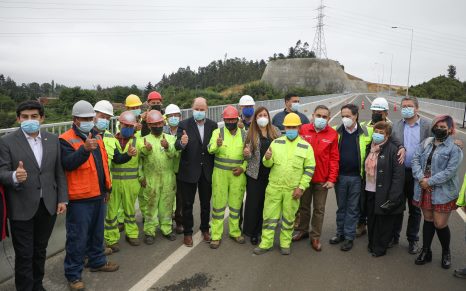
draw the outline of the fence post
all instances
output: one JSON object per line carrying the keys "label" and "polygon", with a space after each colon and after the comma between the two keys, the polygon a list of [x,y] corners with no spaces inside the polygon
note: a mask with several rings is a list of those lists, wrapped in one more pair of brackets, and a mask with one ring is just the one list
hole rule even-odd
{"label": "fence post", "polygon": [[466,116],[466,103],[465,106],[463,120],[462,128],[465,128]]}

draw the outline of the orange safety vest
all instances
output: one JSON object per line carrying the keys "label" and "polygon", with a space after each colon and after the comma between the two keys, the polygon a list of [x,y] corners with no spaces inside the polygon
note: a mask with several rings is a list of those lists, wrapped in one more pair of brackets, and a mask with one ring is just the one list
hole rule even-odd
{"label": "orange safety vest", "polygon": [[[91,153],[88,160],[75,170],[71,171],[65,171],[68,186],[69,200],[75,200],[91,198],[101,195],[98,176],[94,158]],[[106,189],[111,190],[111,181],[108,164],[108,157],[101,137],[97,135],[96,137],[102,157],[105,179]],[[85,142],[78,136],[76,134],[73,128],[60,135],[60,139],[62,139],[69,143],[77,151]]]}

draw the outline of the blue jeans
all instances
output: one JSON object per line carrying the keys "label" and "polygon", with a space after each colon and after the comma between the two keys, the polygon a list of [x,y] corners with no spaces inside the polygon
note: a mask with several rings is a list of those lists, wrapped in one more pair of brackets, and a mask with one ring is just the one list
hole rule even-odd
{"label": "blue jeans", "polygon": [[76,202],[70,201],[67,208],[66,219],[66,255],[64,263],[65,276],[69,282],[81,279],[81,274],[84,267],[84,260],[87,254],[89,267],[93,268],[97,268],[106,264],[106,257],[104,254],[104,220],[106,213],[106,205],[102,199],[80,202]]}
{"label": "blue jeans", "polygon": [[355,239],[356,226],[359,219],[360,213],[359,207],[361,191],[361,176],[342,176],[340,175],[336,184],[335,187],[338,209],[336,213],[337,232],[337,236],[343,236],[350,241]]}

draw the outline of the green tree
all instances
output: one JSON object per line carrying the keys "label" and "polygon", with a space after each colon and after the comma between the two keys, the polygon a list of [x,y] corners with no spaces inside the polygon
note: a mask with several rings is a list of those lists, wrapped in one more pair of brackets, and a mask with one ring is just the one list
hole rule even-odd
{"label": "green tree", "polygon": [[449,65],[448,68],[448,77],[452,79],[454,79],[456,76],[456,66],[452,65]]}

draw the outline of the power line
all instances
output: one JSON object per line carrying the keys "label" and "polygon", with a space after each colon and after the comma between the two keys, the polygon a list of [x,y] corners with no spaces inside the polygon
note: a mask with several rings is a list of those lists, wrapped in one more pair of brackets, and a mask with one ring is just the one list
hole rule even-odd
{"label": "power line", "polygon": [[323,26],[324,28],[324,20],[323,22],[324,16],[325,16],[323,12],[325,7],[323,4],[323,0],[321,0],[320,6],[317,9],[318,13],[317,20],[316,32],[311,50],[315,52],[317,58],[321,59],[323,57],[328,58],[327,55],[325,40],[324,31]]}

